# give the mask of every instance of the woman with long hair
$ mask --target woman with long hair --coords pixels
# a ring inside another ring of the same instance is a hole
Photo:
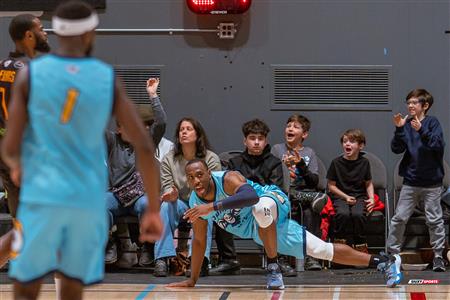
[[[161,200],[162,202],[160,212],[164,227],[163,237],[155,244],[155,264],[154,275],[158,277],[166,277],[168,272],[167,258],[176,256],[176,251],[173,241],[173,233],[184,213],[189,207],[189,198],[191,191],[187,183],[185,168],[187,162],[195,158],[204,159],[210,171],[221,171],[221,166],[219,157],[212,151],[204,129],[198,121],[189,117],[185,117],[180,120],[177,125],[174,140],[174,149],[167,153],[161,163],[161,187],[162,193]],[[208,242],[205,257],[209,256],[211,238],[210,238],[212,225],[208,227]]]

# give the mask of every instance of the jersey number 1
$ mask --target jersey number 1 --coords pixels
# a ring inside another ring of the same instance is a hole
[[[78,90],[72,88],[67,91],[67,93],[66,98],[64,104],[60,119],[61,123],[65,124],[69,122],[72,116],[75,105],[79,94]]]

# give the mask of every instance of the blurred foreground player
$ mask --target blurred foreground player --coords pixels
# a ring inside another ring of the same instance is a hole
[[[10,118],[2,147],[2,154],[5,162],[11,170],[11,178],[16,184],[21,185],[20,206],[18,211],[12,248],[15,257],[11,262],[9,275],[14,281],[14,295],[20,299],[37,299],[43,277],[48,273],[54,271],[62,275],[61,294],[62,299],[81,299],[83,286],[102,281],[104,271],[104,249],[107,237],[107,223],[105,197],[107,178],[104,132],[112,113],[127,132],[136,152],[139,171],[143,178],[149,201],[149,208],[142,217],[140,240],[153,241],[160,237],[162,226],[159,213],[159,172],[154,156],[153,146],[136,111],[124,91],[121,84],[115,77],[111,66],[89,56],[95,37],[94,30],[98,24],[98,16],[89,5],[78,1],[67,1],[58,7],[52,21],[54,30],[58,37],[59,47],[55,54],[47,55],[33,61],[19,74],[15,83],[10,110]]]

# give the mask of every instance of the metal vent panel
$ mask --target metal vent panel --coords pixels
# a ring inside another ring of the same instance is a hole
[[[115,65],[114,68],[117,76],[120,77],[123,82],[128,95],[135,103],[140,104],[145,104],[149,103],[148,96],[146,89],[146,82],[148,78],[154,77],[161,78],[161,74],[163,69],[163,65]],[[158,95],[160,95],[161,85],[162,79],[158,88]]]
[[[305,109],[316,110],[391,110],[391,66],[335,66],[287,65],[272,65],[272,109],[287,110]]]

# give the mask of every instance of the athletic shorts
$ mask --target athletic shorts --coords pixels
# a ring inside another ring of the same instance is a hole
[[[303,226],[299,225],[296,221],[289,219],[290,207],[290,203],[288,198],[284,193],[268,192],[258,196],[261,197],[270,197],[276,202],[278,211],[277,228],[277,249],[279,253],[296,257],[297,258],[304,258],[306,254],[306,231]],[[259,236],[256,220],[254,220],[255,227],[253,235],[254,241],[258,244],[263,245],[263,243]]]
[[[21,203],[19,207],[17,218],[14,225],[15,233],[12,248],[12,259],[10,263],[9,274],[11,279],[24,283],[30,282],[39,279],[56,270],[69,278],[78,280],[85,285],[96,283],[102,280],[104,275],[104,255],[108,232],[107,217],[106,210],[98,211],[86,209],[48,205]]]

